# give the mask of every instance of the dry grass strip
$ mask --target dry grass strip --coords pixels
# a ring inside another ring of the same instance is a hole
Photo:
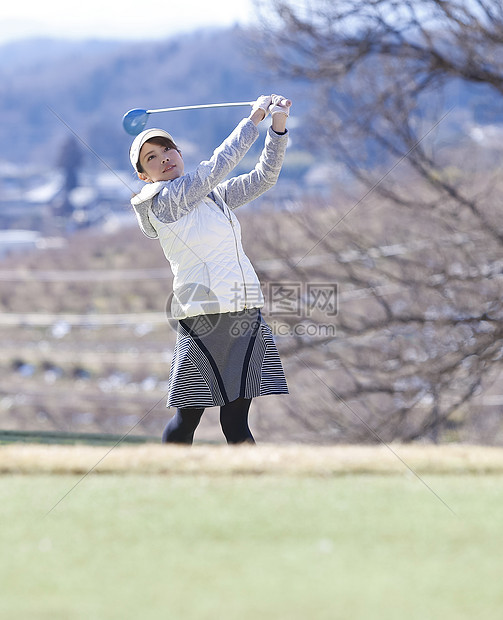
[[[71,474],[84,475],[89,472],[105,474],[145,474],[168,475],[200,474],[216,476],[237,475],[282,475],[321,476],[359,474],[407,474],[410,467],[416,474],[503,474],[503,448],[463,445],[432,446],[428,445],[354,446],[324,446],[302,445],[219,446],[195,445],[191,447],[151,445],[109,447],[11,444],[0,447],[0,474]]]

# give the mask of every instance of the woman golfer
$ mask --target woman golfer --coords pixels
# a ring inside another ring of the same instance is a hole
[[[231,134],[214,152],[210,160],[201,162],[193,172],[185,173],[182,155],[170,134],[161,129],[147,129],[136,137],[130,148],[130,160],[140,179],[147,183],[131,201],[141,229],[146,236],[158,239],[174,273],[171,315],[177,322],[177,338],[170,370],[167,407],[176,407],[176,412],[163,431],[162,442],[191,444],[205,407],[220,406],[220,423],[228,443],[255,443],[247,421],[252,397],[289,392],[271,329],[260,315],[264,302],[258,278],[242,247],[239,223],[232,210],[262,195],[277,182],[288,141],[286,125],[290,102],[278,95],[258,97],[249,117],[242,120]],[[272,120],[259,161],[251,172],[225,180],[247,152],[259,135],[257,126],[270,112]]]

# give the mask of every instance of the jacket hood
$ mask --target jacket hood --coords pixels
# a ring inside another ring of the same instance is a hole
[[[131,200],[131,204],[135,212],[139,226],[143,233],[149,238],[154,239],[158,238],[158,234],[155,228],[153,227],[148,215],[149,209],[151,208],[153,199],[163,188],[168,183],[165,181],[157,181],[159,182],[150,183],[144,186],[139,193],[134,196]]]

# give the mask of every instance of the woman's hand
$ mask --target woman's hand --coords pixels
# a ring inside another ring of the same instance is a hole
[[[286,123],[292,102],[288,99],[282,96],[273,94],[271,97],[271,103],[269,108],[272,118],[272,129],[278,133],[284,133],[286,129]]]
[[[272,103],[272,96],[261,95],[255,102],[252,107],[252,110],[250,115],[250,119],[257,125],[267,116],[269,109]]]

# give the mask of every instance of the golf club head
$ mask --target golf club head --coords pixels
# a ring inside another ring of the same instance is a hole
[[[126,132],[134,136],[135,136],[142,132],[148,120],[149,113],[144,109],[132,109],[125,114],[123,118],[123,126]]]

